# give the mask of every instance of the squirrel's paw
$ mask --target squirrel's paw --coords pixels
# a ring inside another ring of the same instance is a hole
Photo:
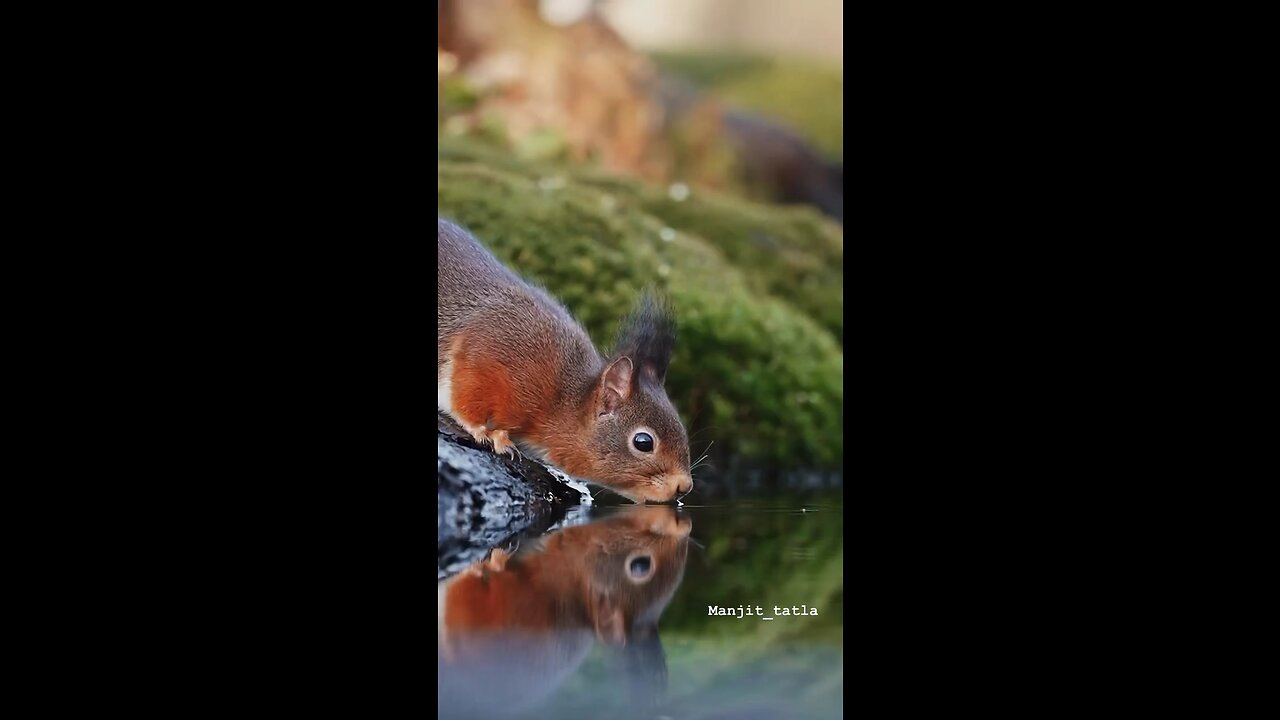
[[[517,455],[517,449],[510,439],[508,432],[506,430],[496,429],[488,432],[488,437],[492,444],[494,452],[500,454],[507,454],[514,459]]]
[[[489,438],[489,432],[483,425],[474,425],[463,423],[462,426],[473,438],[477,444],[483,445]]]
[[[511,556],[507,551],[499,548],[494,548],[491,552],[490,556],[486,562],[488,569],[496,572],[500,572],[504,570],[507,563]]]
[[[484,426],[478,426],[464,425],[464,427],[477,443],[482,445],[486,443],[490,444],[494,453],[508,455],[514,459],[518,454],[518,450],[510,438],[507,430],[501,429],[490,429]]]

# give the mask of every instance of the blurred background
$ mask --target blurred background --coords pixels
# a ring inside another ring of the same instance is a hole
[[[705,52],[743,51],[769,55],[788,55],[825,61],[837,70],[843,65],[843,5],[841,0],[790,0],[781,6],[776,0],[614,0],[595,3],[602,15],[631,45],[648,50],[696,51]],[[581,0],[565,2],[546,2],[541,4],[552,16],[558,11],[572,13],[592,4]]]
[[[438,212],[467,226],[502,259],[561,298],[603,349],[640,290],[651,285],[669,294],[676,305],[681,334],[666,386],[687,425],[695,458],[710,444],[717,490],[731,494],[761,486],[839,486],[843,446],[843,18],[841,2],[827,0],[438,0]]]
[[[654,285],[673,298],[680,332],[666,387],[687,426],[695,459],[710,445],[712,466],[695,470],[696,486],[680,513],[693,521],[685,578],[661,616],[661,636],[669,679],[660,712],[625,691],[617,659],[601,643],[537,713],[539,717],[826,718],[843,715],[843,193],[843,13],[836,0],[438,0],[438,211],[466,225],[504,261],[563,300],[603,350],[641,289]],[[821,614],[773,621],[708,616],[708,605],[805,604]],[[608,513],[609,493],[602,493],[589,513]]]

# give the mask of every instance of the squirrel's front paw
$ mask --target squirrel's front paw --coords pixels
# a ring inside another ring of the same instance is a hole
[[[483,426],[475,426],[468,425],[463,426],[472,436],[477,443],[483,445],[488,442],[496,454],[506,454],[514,458],[518,455],[518,450],[510,438],[507,430],[501,429],[490,429]]]
[[[488,432],[488,437],[492,444],[494,452],[500,454],[507,454],[514,459],[517,455],[517,451],[516,447],[512,442],[507,431],[499,429],[495,429]]]
[[[508,560],[511,558],[511,554],[500,548],[496,548],[491,551],[490,557],[485,562],[488,569],[495,572],[500,572],[504,570]]]
[[[488,439],[488,430],[483,426],[478,426],[464,423],[463,427],[473,438],[477,444],[483,445]]]

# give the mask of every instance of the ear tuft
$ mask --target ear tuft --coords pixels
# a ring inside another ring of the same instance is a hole
[[[647,291],[640,298],[630,315],[622,322],[614,344],[612,357],[630,356],[642,374],[660,384],[664,381],[676,340],[676,324],[673,311],[667,300]]]

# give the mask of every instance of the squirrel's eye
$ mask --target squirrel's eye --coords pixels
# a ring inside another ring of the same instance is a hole
[[[647,556],[640,556],[631,560],[628,567],[628,571],[633,578],[642,578],[648,575],[652,568],[651,558]]]
[[[651,435],[645,432],[637,432],[633,438],[633,444],[636,449],[642,452],[652,452],[654,447],[654,441]]]

